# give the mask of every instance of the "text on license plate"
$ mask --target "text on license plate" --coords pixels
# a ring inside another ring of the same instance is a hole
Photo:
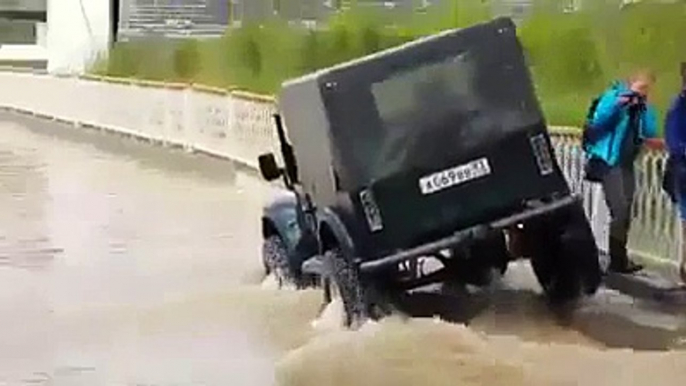
[[[419,181],[420,188],[423,195],[427,195],[477,179],[491,174],[491,167],[486,157],[477,159],[466,164],[461,165],[422,177]]]

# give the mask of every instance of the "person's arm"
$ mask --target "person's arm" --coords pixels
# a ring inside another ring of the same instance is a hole
[[[593,126],[603,130],[609,130],[619,117],[624,106],[614,91],[609,91],[602,96],[597,107],[592,122]]]

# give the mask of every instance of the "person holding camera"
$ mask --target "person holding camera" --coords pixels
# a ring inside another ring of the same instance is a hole
[[[635,177],[634,162],[645,139],[657,137],[656,113],[648,101],[648,95],[656,80],[653,72],[642,70],[634,73],[628,80],[616,82],[601,95],[590,118],[587,130],[593,131],[593,140],[585,148],[587,159],[586,178],[591,181],[600,183],[610,212],[609,254],[611,259],[609,270],[613,272],[629,274],[642,270],[642,266],[629,259],[627,245],[632,216],[632,209],[635,191]]]
[[[665,142],[668,154],[667,166],[665,172],[666,185],[663,182],[663,186],[672,199],[674,203],[678,204],[682,227],[682,248],[679,267],[679,273],[683,284],[686,284],[686,62],[681,62],[681,74],[682,82],[680,91],[674,99],[671,106],[666,115],[665,124]]]

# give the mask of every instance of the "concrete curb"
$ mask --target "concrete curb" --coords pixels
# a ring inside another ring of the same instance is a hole
[[[637,273],[633,275],[628,275],[612,273],[608,274],[605,278],[605,286],[635,298],[654,301],[670,306],[686,307],[686,287],[680,286],[664,278],[659,275],[648,271]]]
[[[679,284],[674,280],[671,279],[671,271],[673,267],[657,266],[649,261],[638,258],[635,260],[645,265],[644,270],[631,275],[608,272],[604,279],[604,285],[608,288],[615,290],[634,298],[658,302],[665,305],[672,306],[686,307],[686,287]],[[601,258],[605,262],[604,266],[607,266],[609,262],[609,256],[604,254]]]
[[[656,302],[666,306],[673,306],[686,307],[686,287],[680,285],[676,279],[676,264],[659,262],[632,254],[631,258],[644,266],[644,270],[631,275],[615,273],[607,271],[611,259],[607,253],[601,252],[600,259],[601,267],[605,273],[602,285],[606,288],[617,291],[632,298]]]

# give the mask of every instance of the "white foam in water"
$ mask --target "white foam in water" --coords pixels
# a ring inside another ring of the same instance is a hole
[[[343,324],[344,312],[343,304],[341,299],[337,298],[327,305],[319,317],[315,319],[311,322],[311,326],[316,333],[320,335],[324,335],[337,332],[347,331]],[[368,334],[373,334],[382,327],[379,322],[372,320],[366,320],[360,328],[359,332],[364,332]]]
[[[274,275],[267,275],[263,280],[260,286],[262,289],[271,290],[277,290],[278,288],[278,282],[275,277]]]
[[[314,330],[319,333],[333,332],[342,330],[343,328],[344,309],[342,300],[340,298],[332,299],[332,302],[327,305],[322,312],[319,317],[312,321],[311,325]]]
[[[280,287],[278,281],[274,275],[272,274],[265,277],[260,286],[263,290],[288,290],[295,291],[298,289],[292,284],[285,284]]]
[[[372,335],[382,330],[382,325],[379,321],[371,320],[367,320],[361,328],[361,332]]]

